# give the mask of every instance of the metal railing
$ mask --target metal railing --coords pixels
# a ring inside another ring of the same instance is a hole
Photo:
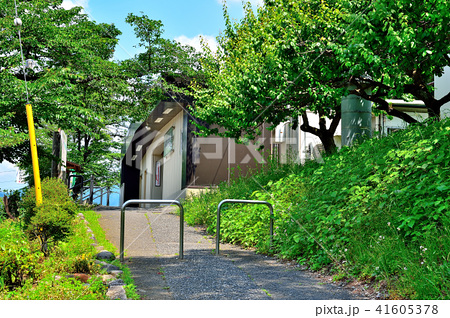
[[[132,204],[164,204],[177,205],[180,209],[180,224],[179,247],[179,258],[182,259],[184,258],[184,248],[183,244],[184,240],[184,210],[182,205],[179,201],[173,200],[163,200],[137,199],[135,200],[129,200],[125,202],[122,206],[121,210],[120,231],[120,262],[124,262],[124,252],[125,218],[125,211],[126,207]]]
[[[111,188],[109,187],[98,187],[94,186],[92,190],[92,203],[97,199],[99,198],[100,200],[100,205],[103,205],[103,197],[106,193],[106,206],[109,206],[110,204],[110,198],[111,194],[115,193],[119,193],[117,192],[111,191]],[[89,198],[91,198],[91,194],[89,194]],[[98,193],[100,193],[96,196],[94,196]]]
[[[268,202],[267,201],[249,200],[243,200],[225,199],[220,202],[217,209],[217,214],[216,235],[216,255],[219,255],[220,235],[220,212],[223,205],[223,204],[228,203],[254,204],[260,204],[268,206],[270,210],[270,236],[271,244],[273,244],[273,209],[272,205]]]
[[[103,205],[103,197],[105,193],[107,196],[106,201],[106,205],[109,206],[110,204],[110,195],[117,192],[112,192],[110,187],[103,187],[95,186],[94,179],[93,175],[89,180],[84,180],[84,177],[80,175],[70,175],[68,178],[69,185],[72,178],[80,178],[81,182],[77,183],[73,186],[68,189],[70,194],[70,191],[79,196],[78,198],[80,205],[86,200],[89,204],[93,204],[96,199],[100,198],[100,205]],[[90,191],[85,195],[86,190]]]
[[[70,182],[72,178],[77,178],[81,179],[81,182],[77,183],[71,187],[68,188],[69,192],[69,194],[71,190],[74,195],[74,199],[75,198],[77,194],[79,197],[78,199],[81,205],[83,201],[83,194],[84,190],[89,188],[91,187],[87,186],[84,185],[92,180],[84,180],[84,177],[80,175],[69,175],[68,179],[68,183],[70,186]]]

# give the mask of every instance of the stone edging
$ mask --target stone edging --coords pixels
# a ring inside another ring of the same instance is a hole
[[[90,238],[94,241],[91,245],[95,247],[98,252],[95,257],[96,258],[95,263],[101,265],[101,269],[105,270],[107,274],[102,276],[103,282],[107,285],[108,289],[106,295],[109,299],[114,300],[127,300],[126,293],[124,287],[126,285],[124,281],[120,278],[124,272],[120,268],[114,265],[110,264],[104,261],[111,261],[116,259],[115,255],[111,251],[104,250],[103,246],[99,246],[93,232],[89,227],[89,223],[84,216],[82,212],[77,215],[80,220],[83,220],[87,228],[87,232],[92,234]],[[77,273],[72,276],[76,277]]]

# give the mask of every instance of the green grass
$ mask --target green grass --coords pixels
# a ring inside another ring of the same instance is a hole
[[[82,211],[85,218],[89,223],[89,226],[91,230],[92,230],[95,237],[99,246],[103,246],[105,250],[107,250],[115,254],[117,254],[116,247],[106,239],[105,233],[101,227],[98,220],[99,220],[101,216],[97,213],[91,210]]]
[[[20,221],[4,220],[0,223],[0,299],[15,300],[23,299],[38,300],[101,300],[106,299],[106,287],[102,282],[100,266],[94,264],[96,249],[92,246],[91,233],[87,232],[84,222],[76,218],[71,227],[73,232],[63,240],[52,244],[49,256],[45,256],[40,250],[40,244],[35,240],[29,240],[24,231],[24,226]],[[105,234],[98,223],[99,215],[93,211],[82,211],[99,244],[109,251],[115,252],[115,247],[105,238]],[[120,267],[123,272],[122,278],[126,284],[125,288],[128,299],[139,299],[130,270],[116,259],[113,264]],[[77,280],[65,277],[73,273],[86,273],[91,275],[88,286]]]
[[[51,243],[50,253],[47,257],[41,252],[39,243],[35,240],[29,240],[24,232],[23,225],[17,221],[5,220],[0,225],[2,253],[0,255],[0,299],[61,300],[67,299],[90,300],[106,299],[106,289],[100,277],[96,277],[100,269],[92,262],[96,251],[91,245],[91,241],[83,223],[78,220],[73,221],[71,234],[62,241]],[[84,273],[92,275],[87,287],[82,282],[65,276],[74,273]]]
[[[265,207],[238,205],[224,207],[221,221],[221,237],[223,241],[255,247],[262,253],[276,254],[280,258],[295,260],[313,270],[328,270],[341,279],[357,279],[376,284],[388,285],[391,299],[450,299],[450,241],[449,237],[450,211],[450,153],[450,121],[446,120],[438,123],[425,123],[380,139],[369,139],[357,146],[342,149],[334,155],[325,157],[323,165],[311,162],[301,166],[280,166],[274,165],[247,178],[241,178],[229,184],[221,184],[218,189],[184,202],[187,223],[205,225],[210,233],[215,233],[216,212],[218,203],[225,198],[266,200],[273,204],[275,215],[275,229],[274,246],[269,246],[269,212]]]
[[[90,210],[87,210],[83,212],[86,219],[89,223],[89,226],[95,236],[96,240],[99,245],[104,247],[104,249],[114,253],[117,256],[117,250],[115,246],[110,242],[106,238],[104,230],[101,227],[99,223],[100,215],[94,211]],[[126,293],[128,299],[139,300],[140,298],[136,291],[136,287],[130,271],[126,264],[123,264],[117,259],[109,263],[119,267],[120,267],[123,272],[121,279],[125,282],[125,286],[124,286]]]

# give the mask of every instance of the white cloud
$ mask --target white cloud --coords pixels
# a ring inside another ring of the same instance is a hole
[[[183,35],[182,36],[176,37],[174,40],[184,45],[189,45],[193,47],[198,51],[202,51],[202,48],[201,41],[206,42],[212,51],[215,52],[217,51],[218,44],[215,38],[216,37],[205,35],[198,35],[192,38],[189,38]]]
[[[246,0],[244,1],[249,2],[254,6],[258,6],[256,5],[262,6],[264,2],[264,0]],[[226,0],[227,3],[237,3],[242,4],[242,0]],[[218,0],[216,1],[220,4],[223,4],[223,0]]]
[[[64,0],[61,6],[66,9],[70,9],[76,6],[80,6],[86,9],[88,8],[88,4],[89,0]]]

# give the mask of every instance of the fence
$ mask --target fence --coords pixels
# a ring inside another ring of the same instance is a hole
[[[84,176],[78,175],[70,175],[68,179],[69,187],[69,191],[74,197],[78,196],[78,199],[81,204],[85,202],[89,204],[93,204],[96,199],[100,198],[100,205],[103,205],[103,198],[106,193],[106,206],[110,206],[110,200],[111,194],[116,192],[111,191],[111,187],[101,187],[95,185],[95,181],[93,175],[89,180],[84,180]],[[71,188],[70,185],[72,179],[76,179],[75,183]]]

